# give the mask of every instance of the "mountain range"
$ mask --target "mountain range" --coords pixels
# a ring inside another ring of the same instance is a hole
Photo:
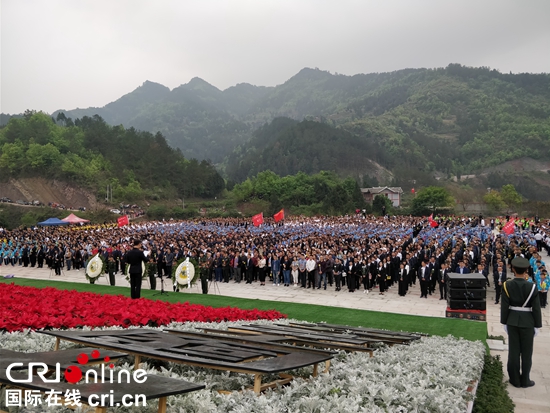
[[[279,174],[292,174],[302,171],[314,173],[326,169],[366,180],[377,178],[378,182],[401,184],[405,180],[437,179],[470,174],[492,173],[507,162],[534,159],[543,165],[550,160],[550,74],[506,74],[485,67],[473,68],[452,63],[443,69],[406,69],[388,73],[360,74],[349,76],[306,68],[279,86],[265,87],[242,83],[221,91],[199,77],[173,89],[148,81],[130,93],[100,108],[61,110],[51,115],[55,118],[61,112],[74,119],[97,114],[108,123],[163,134],[170,145],[180,149],[186,157],[211,160],[228,179],[238,182],[264,169],[270,169]]]

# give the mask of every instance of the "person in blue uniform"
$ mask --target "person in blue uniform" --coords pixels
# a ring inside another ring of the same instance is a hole
[[[510,384],[515,387],[521,387],[526,388],[534,386],[535,382],[530,379],[530,372],[532,364],[532,358],[534,339],[542,325],[541,308],[536,284],[527,281],[528,275],[529,261],[522,257],[516,257],[511,261],[512,271],[516,277],[503,283],[503,293],[501,299],[501,321],[509,337],[509,350],[507,367]]]

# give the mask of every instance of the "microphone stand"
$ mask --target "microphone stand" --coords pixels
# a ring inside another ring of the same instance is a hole
[[[167,295],[168,297],[168,291],[167,293],[164,289],[164,278],[161,274],[160,278],[161,280],[161,290],[160,292],[153,295],[154,296],[163,295]]]

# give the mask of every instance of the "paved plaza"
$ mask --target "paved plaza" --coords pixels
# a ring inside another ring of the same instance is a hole
[[[362,290],[351,293],[344,289],[336,293],[333,286],[326,289],[306,289],[292,286],[288,287],[274,285],[267,282],[265,286],[260,286],[258,282],[249,285],[242,282],[238,284],[231,281],[227,283],[211,284],[210,293],[236,297],[320,305],[434,317],[445,317],[446,302],[439,299],[439,291],[425,299],[421,299],[419,285],[413,286],[405,297],[398,296],[396,286],[381,296],[376,290],[366,294]],[[508,385],[508,390],[516,406],[516,413],[540,412],[548,413],[550,409],[550,358],[547,353],[550,348],[550,307],[543,309],[543,327],[535,342],[531,379],[537,383],[534,387],[526,389],[518,389]],[[58,281],[79,282],[88,283],[83,271],[65,271],[60,277],[56,276],[48,269],[0,266],[0,276],[12,274],[17,278],[28,278],[52,281],[52,287]],[[488,334],[495,336],[505,336],[500,320],[500,305],[494,305],[495,295],[492,283],[488,290],[487,305],[487,318]],[[507,358],[507,348],[503,350],[491,350],[492,355],[500,355],[505,369]],[[184,302],[186,294],[202,292],[197,285],[188,290],[174,294],[179,294]],[[116,277],[116,285],[129,287],[129,283],[119,273]],[[166,291],[172,291],[171,281],[167,280],[165,284]],[[100,277],[99,284],[108,284],[107,277]],[[143,282],[143,289],[149,288],[148,280]]]

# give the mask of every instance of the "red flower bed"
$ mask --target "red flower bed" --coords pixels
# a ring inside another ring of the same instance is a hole
[[[0,331],[18,331],[26,329],[60,329],[87,326],[92,327],[115,326],[156,326],[165,325],[171,322],[211,322],[266,319],[271,320],[287,317],[278,311],[244,310],[230,307],[218,308],[207,307],[188,303],[170,303],[145,299],[133,300],[127,297],[95,294],[46,288],[42,289],[0,283]]]

